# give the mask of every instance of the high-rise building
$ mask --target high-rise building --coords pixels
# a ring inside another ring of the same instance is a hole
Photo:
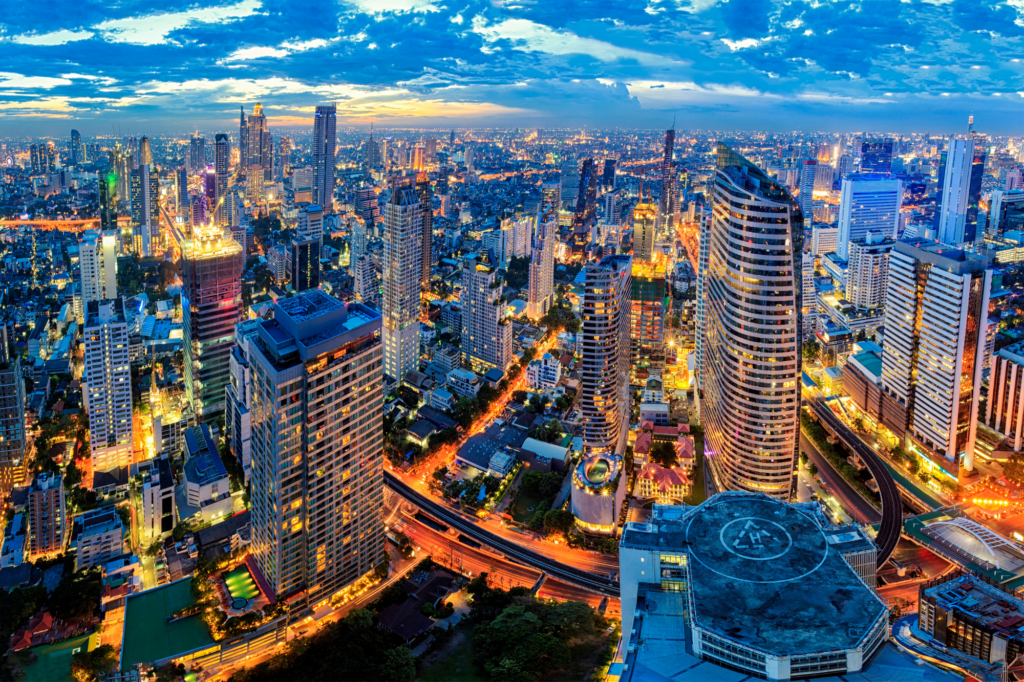
[[[995,190],[991,193],[988,226],[988,233],[995,237],[1002,237],[1006,232],[1024,230],[1024,190]]]
[[[104,231],[112,230],[117,232],[117,175],[111,172],[100,175],[98,184],[99,188],[100,229]]]
[[[604,196],[604,220],[609,225],[619,226],[621,220],[621,215],[620,211],[621,201],[620,192],[613,190],[608,192]]]
[[[216,212],[218,207],[217,194],[217,174],[215,168],[211,166],[205,169],[201,176],[203,190],[206,207],[206,214],[207,220],[213,224],[217,225]]]
[[[147,257],[155,255],[160,246],[159,179],[157,173],[152,171],[150,165],[142,165],[130,172],[131,227],[134,241],[135,252]]]
[[[799,181],[799,205],[807,227],[809,227],[813,219],[813,193],[815,181],[817,173],[817,164],[816,160],[805,159],[801,163]]]
[[[292,141],[289,137],[281,136],[278,142],[278,152],[277,157],[280,174],[277,179],[282,180],[291,175],[291,156],[293,145]]]
[[[192,136],[190,139],[190,146],[188,160],[189,169],[193,172],[200,172],[206,168],[205,137]]]
[[[642,197],[633,210],[632,215],[634,253],[636,260],[649,261],[653,260],[657,213],[657,207],[647,198]]]
[[[435,138],[429,137],[424,140],[425,158],[425,162],[428,164],[433,164],[437,162],[437,139]]]
[[[333,214],[333,202],[335,178],[336,116],[336,105],[317,105],[314,116],[313,155],[314,176],[312,200],[323,208],[325,214]]]
[[[799,206],[786,189],[726,145],[719,142],[714,185],[705,290],[706,303],[701,374],[704,391],[701,414],[712,472],[720,489],[762,492],[788,501],[790,495],[794,467],[799,450],[802,325],[800,320],[802,275],[803,219]]]
[[[132,385],[129,354],[130,334],[122,297],[99,301],[91,301],[86,306],[86,323],[84,329],[84,396],[89,420],[91,457],[93,471],[99,472],[129,465],[132,461],[133,446]]]
[[[51,140],[41,149],[42,159],[43,171],[47,173],[52,173],[56,171],[58,156],[55,145]]]
[[[366,255],[360,255],[353,262],[352,275],[354,279],[354,289],[359,301],[377,308],[381,308],[381,288],[379,274],[372,258]]]
[[[153,158],[149,137],[144,136],[140,139],[139,146],[139,161],[140,165],[148,165],[155,168]]]
[[[116,276],[117,270],[117,233],[113,231],[104,231],[90,230],[83,233],[83,237],[79,245],[80,278],[83,313],[89,302],[113,299],[117,296]]]
[[[394,182],[391,196],[384,209],[383,311],[384,367],[385,374],[401,383],[409,371],[418,370],[420,294],[422,274],[422,203],[414,187],[407,182]]]
[[[355,220],[351,225],[351,232],[349,241],[350,253],[350,272],[354,277],[356,261],[361,257],[367,254],[367,227],[365,221]]]
[[[310,204],[302,207],[299,211],[297,218],[296,239],[301,240],[307,240],[312,239],[316,241],[318,250],[323,247],[324,222],[322,208],[316,204]]]
[[[538,217],[536,232],[533,238],[529,275],[529,284],[527,304],[527,315],[533,320],[539,319],[545,315],[550,307],[554,291],[554,255],[557,238],[557,221],[553,220],[543,223]]]
[[[575,211],[579,194],[580,174],[579,164],[576,159],[564,159],[560,168],[560,199],[562,203],[561,208],[570,211]]]
[[[464,162],[467,172],[471,173],[475,171],[475,148],[471,145],[467,144],[465,147],[464,156]]]
[[[433,214],[432,201],[433,195],[429,176],[422,172],[417,174],[415,183],[416,191],[421,203],[421,286],[423,290],[429,291],[433,262],[432,246],[433,232]]]
[[[593,159],[585,159],[580,170],[576,207],[573,219],[573,226],[575,247],[582,247],[587,243],[591,227],[596,223],[596,205],[598,176],[596,167]]]
[[[204,424],[215,421],[224,411],[225,389],[229,381],[231,352],[234,345],[234,326],[240,315],[241,299],[240,280],[242,247],[220,228],[195,226],[189,236],[182,236],[180,240],[182,271],[184,286],[182,294],[185,393],[196,419]]]
[[[362,218],[367,225],[372,225],[379,221],[380,217],[380,208],[376,190],[372,187],[360,187],[356,189],[356,201],[355,210],[356,214]]]
[[[274,319],[260,322],[256,334],[248,342],[252,381],[252,553],[272,592],[271,600],[289,597],[303,604],[314,605],[371,572],[380,561],[386,545],[381,513],[383,505],[383,415],[381,317],[375,310],[357,303],[344,304],[317,289],[276,301]]]
[[[70,526],[67,519],[65,495],[62,475],[45,472],[38,474],[28,490],[27,504],[28,520],[28,536],[27,559],[32,561],[62,553],[68,536]]]
[[[1024,342],[1017,342],[1000,350],[991,356],[992,364],[987,392],[986,409],[983,421],[989,427],[1004,435],[1011,450],[1019,453],[1024,447],[1024,351]]]
[[[864,138],[861,144],[861,172],[887,174],[891,172],[893,152],[893,138],[872,139]]]
[[[5,499],[13,487],[23,484],[28,462],[26,458],[25,391],[20,355],[12,355],[6,325],[0,328],[0,500]]]
[[[320,251],[321,247],[319,241],[315,238],[300,239],[296,238],[291,241],[291,283],[295,292],[300,292],[310,289],[318,288],[320,283]]]
[[[247,158],[244,164],[251,169],[254,166],[260,166],[261,172],[258,178],[247,177],[247,181],[261,183],[272,178],[272,172],[273,164],[272,143],[266,117],[263,113],[263,106],[258,102],[254,107],[253,114],[248,117],[246,138],[247,144]]]
[[[80,132],[72,128],[71,133],[70,147],[71,165],[76,166],[84,162],[86,158],[84,158]]]
[[[482,373],[494,367],[504,373],[512,361],[512,328],[506,317],[505,306],[500,304],[503,293],[503,276],[485,253],[463,259],[461,306],[462,330],[461,345],[464,361],[470,363],[474,370]]]
[[[694,393],[698,416],[700,420],[700,394],[703,387],[704,347],[706,316],[707,271],[709,262],[711,218],[710,213],[705,213],[698,217],[699,236],[698,241],[697,284],[695,320],[694,348],[695,362],[694,369],[696,389]]]
[[[33,143],[30,147],[30,168],[33,175],[38,174],[42,172],[42,158],[40,154],[40,146]]]
[[[248,157],[249,153],[248,144],[248,129],[246,116],[244,111],[244,107],[240,105],[239,134],[239,167],[245,170],[248,166]]]
[[[581,351],[579,405],[582,418],[583,460],[595,455],[621,455],[624,449],[629,411],[630,304],[632,257],[627,255],[613,255],[585,265],[584,291],[581,302],[582,326],[580,332],[583,336]]]
[[[955,482],[960,466],[972,471],[979,396],[982,380],[988,307],[992,276],[989,259],[928,240],[898,240],[890,253],[885,304],[885,332],[881,376],[881,420],[888,428],[928,458],[933,474],[941,472]]]
[[[615,190],[616,170],[616,159],[605,159],[603,167],[602,178],[602,187],[604,192],[611,192]]]
[[[675,177],[673,159],[675,132],[674,127],[666,131],[664,141],[664,150],[661,168],[661,192],[659,197],[658,214],[658,223],[663,230],[671,227],[673,211],[675,187]]]
[[[935,227],[938,242],[955,246],[974,243],[978,237],[977,231],[978,211],[986,156],[983,145],[972,139],[953,138],[940,158],[936,204]]]
[[[884,305],[889,261],[889,255],[895,243],[891,237],[884,237],[870,232],[863,238],[849,241],[849,260],[844,298],[859,308],[874,308]]]
[[[665,349],[664,324],[668,291],[666,283],[666,265],[663,259],[638,260],[634,255],[631,274],[630,317],[630,338],[631,342],[630,365],[630,374],[633,385],[643,385],[650,376],[660,377],[665,364]],[[654,218],[654,206],[651,204],[651,213]]]
[[[803,251],[801,255],[802,261],[801,308],[801,321],[803,339],[812,339],[817,326],[818,311],[817,306],[817,292],[815,284],[815,256],[809,251]]]
[[[541,212],[546,215],[549,214],[557,215],[561,208],[562,200],[562,188],[563,186],[561,182],[550,182],[541,184]]]
[[[230,222],[226,219],[228,195],[231,157],[230,141],[228,135],[223,133],[217,133],[215,140],[215,155],[214,164],[216,197],[215,212],[215,225],[224,226]]]
[[[896,239],[899,223],[903,192],[903,184],[901,180],[877,174],[848,175],[842,182],[836,251],[841,260],[849,260],[849,243],[854,240],[865,239],[869,232],[881,238]]]
[[[188,196],[189,198],[188,187],[188,171],[183,166],[174,172],[175,187],[174,191],[175,197],[175,208],[177,216],[185,218],[189,205]]]

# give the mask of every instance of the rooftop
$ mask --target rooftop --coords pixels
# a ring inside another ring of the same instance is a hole
[[[183,654],[213,644],[214,640],[201,617],[194,615],[168,622],[171,616],[195,603],[191,591],[191,579],[187,578],[169,584],[132,595],[127,599],[124,620],[124,636],[121,655],[121,669],[127,669],[138,663],[152,663],[173,656]]]
[[[948,611],[956,609],[1010,637],[1021,637],[1024,633],[1024,602],[999,589],[969,575],[962,575],[958,577],[925,590],[926,595],[935,598],[937,605]]]
[[[785,655],[854,648],[880,618],[886,617],[887,608],[846,562],[813,519],[795,507],[761,495],[723,493],[673,519],[655,517],[652,524],[628,524],[622,536],[622,546],[688,553],[696,625],[770,654]]]

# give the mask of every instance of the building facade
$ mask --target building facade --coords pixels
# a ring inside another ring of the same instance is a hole
[[[85,232],[79,246],[79,257],[82,305],[84,310],[89,302],[112,299],[116,297],[117,286],[116,282],[117,264],[117,231],[99,231],[91,230]],[[78,321],[84,323],[84,319]]]
[[[62,553],[68,537],[69,524],[66,515],[66,507],[62,476],[44,472],[38,475],[29,488],[27,502],[28,540],[26,558],[30,561]]]
[[[133,441],[132,392],[129,351],[130,334],[122,298],[90,302],[87,307],[84,331],[84,380],[83,395],[89,419],[91,460],[94,473],[130,465],[132,459]]]
[[[484,372],[495,367],[504,373],[512,362],[512,328],[505,316],[505,307],[501,300],[504,294],[503,277],[485,253],[464,258],[462,270],[462,292],[461,296],[462,316],[462,330],[461,345],[464,361],[469,363],[475,371]]]
[[[421,221],[422,204],[414,188],[407,186],[396,186],[384,210],[383,309],[384,373],[401,383],[409,371],[418,370],[419,346],[419,326],[422,246]]]
[[[844,298],[859,308],[876,308],[884,305],[889,261],[889,255],[895,243],[894,239],[887,237],[880,237],[870,232],[863,238],[851,240],[848,244],[849,257]]]
[[[321,206],[326,214],[333,214],[333,202],[335,174],[336,124],[336,105],[316,105],[314,116],[313,153],[313,175],[312,202]]]
[[[900,209],[902,204],[903,184],[901,180],[889,178],[888,176],[864,174],[849,176],[843,179],[841,192],[836,253],[843,260],[849,260],[849,243],[853,240],[865,239],[870,232],[881,238],[896,239],[898,230]]]

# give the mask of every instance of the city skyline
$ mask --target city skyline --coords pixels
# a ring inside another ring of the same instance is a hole
[[[49,134],[73,120],[85,135],[95,135],[121,122],[158,134],[197,126],[230,129],[239,105],[262,100],[271,125],[306,125],[317,101],[337,101],[339,124],[473,126],[637,125],[665,128],[675,113],[683,127],[837,130],[854,126],[905,133],[914,127],[945,133],[957,130],[964,111],[974,111],[993,132],[1009,132],[1020,105],[1022,29],[1019,10],[1011,6],[973,6],[969,13],[959,4],[877,2],[841,8],[695,0],[672,9],[641,4],[591,5],[569,12],[524,5],[493,6],[479,1],[456,7],[429,0],[362,0],[337,7],[333,16],[323,8],[299,8],[270,0],[241,0],[208,6],[146,11],[149,7],[60,3],[54,10],[25,6],[11,9],[0,26],[6,64],[0,76],[0,119],[16,134]]]

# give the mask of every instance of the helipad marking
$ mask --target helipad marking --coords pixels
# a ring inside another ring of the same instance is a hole
[[[720,533],[720,540],[726,550],[741,557],[757,561],[771,560],[785,555],[792,547],[792,538],[786,529],[776,522],[758,517],[741,517],[724,525]],[[742,524],[737,534],[734,529],[726,538],[727,531],[736,524]],[[768,554],[781,545],[781,550]]]

